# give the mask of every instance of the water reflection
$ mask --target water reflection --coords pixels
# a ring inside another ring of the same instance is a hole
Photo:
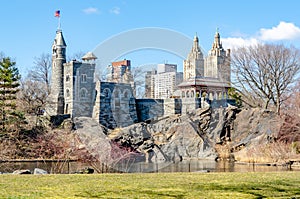
[[[108,167],[103,164],[97,163],[90,164],[86,163],[62,161],[58,162],[3,162],[0,163],[0,172],[5,173],[10,173],[18,169],[28,169],[32,171],[36,168],[40,168],[45,170],[51,173],[74,173],[87,167],[91,167],[95,169],[95,172],[101,173],[112,172],[140,173],[159,172],[259,172],[282,171],[290,171],[290,169],[286,167],[280,166],[272,166],[252,164],[238,164],[238,163],[223,161],[225,162],[218,162],[207,160],[191,160],[174,163],[150,163],[140,162],[136,163],[132,162],[125,162]],[[300,172],[300,167],[296,167],[292,169]]]

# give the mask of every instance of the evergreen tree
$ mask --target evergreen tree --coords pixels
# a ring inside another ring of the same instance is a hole
[[[3,136],[10,133],[19,132],[20,128],[20,124],[22,124],[24,120],[24,117],[22,113],[16,110],[16,103],[17,93],[19,90],[19,83],[20,77],[18,69],[15,66],[16,63],[12,61],[9,57],[4,57],[0,63],[0,132]]]

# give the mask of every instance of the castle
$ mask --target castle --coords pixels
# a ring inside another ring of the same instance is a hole
[[[82,57],[82,61],[74,60],[66,63],[66,50],[67,46],[61,29],[58,29],[52,47],[52,66],[51,89],[46,110],[46,114],[53,115],[68,115],[73,118],[83,116],[93,118],[106,127],[111,129],[128,126],[135,123],[158,117],[174,114],[182,114],[200,107],[207,106],[217,107],[224,106],[231,102],[228,98],[227,92],[230,87],[230,51],[225,52],[220,41],[220,36],[217,31],[213,46],[208,56],[204,58],[198,43],[198,37],[195,36],[192,49],[184,63],[184,81],[178,85],[180,96],[175,98],[161,99],[135,99],[135,85],[131,73],[130,61],[126,60],[112,63],[112,69],[107,81],[95,80],[95,61],[97,58],[91,51]]]

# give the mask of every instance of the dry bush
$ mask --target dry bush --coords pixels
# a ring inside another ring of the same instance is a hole
[[[218,160],[227,160],[231,161],[234,160],[234,157],[231,151],[232,147],[230,142],[227,142],[223,144],[217,144],[215,145],[215,149],[217,152],[218,156]]]
[[[49,131],[38,135],[32,144],[32,147],[34,151],[34,158],[43,159],[70,159],[72,155],[73,149],[73,138],[74,140],[72,133],[65,130],[55,130],[53,131]]]
[[[131,149],[131,148],[119,146],[116,142],[110,142],[110,146],[106,149],[102,148],[101,149],[97,148],[92,149],[87,147],[81,143],[80,139],[75,138],[75,147],[74,154],[80,162],[87,163],[91,167],[98,173],[115,172],[127,172],[132,164],[134,163],[135,159],[139,154]],[[106,153],[107,155],[105,159],[99,154]],[[121,164],[121,169],[120,167]]]
[[[255,163],[277,163],[282,164],[292,159],[298,159],[300,158],[300,154],[297,152],[296,148],[295,143],[289,143],[281,142],[277,141],[277,142],[263,144],[244,149],[236,153],[235,152],[235,156],[236,160],[244,162]],[[300,146],[298,143],[298,147]]]

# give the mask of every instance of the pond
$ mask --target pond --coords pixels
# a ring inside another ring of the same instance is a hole
[[[290,171],[289,167],[283,166],[269,166],[265,164],[239,163],[229,162],[225,161],[221,162],[217,162],[212,160],[187,160],[175,163],[171,162],[154,163],[136,162],[125,162],[113,165],[112,167],[108,167],[103,164],[99,163],[83,163],[79,162],[59,161],[29,161],[7,162],[0,162],[0,173],[10,173],[18,169],[28,169],[32,171],[36,168],[40,168],[45,170],[50,173],[74,173],[88,167],[90,168],[94,168],[96,172],[100,173],[115,172],[137,173],[144,172],[142,173],[157,172],[259,172],[282,171]],[[300,171],[300,166],[297,167],[293,167],[292,170]]]

